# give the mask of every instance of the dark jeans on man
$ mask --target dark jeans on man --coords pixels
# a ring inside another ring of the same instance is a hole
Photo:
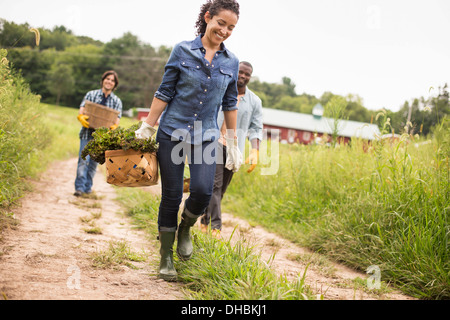
[[[84,193],[88,193],[92,192],[93,181],[96,171],[98,163],[96,162],[88,155],[85,160],[82,159],[81,154],[84,148],[92,138],[92,137],[86,139],[80,139],[80,145],[78,159],[76,176],[75,183],[75,190]]]
[[[221,209],[221,202],[229,184],[231,182],[233,175],[233,171],[229,170],[225,168],[226,158],[226,147],[219,143],[218,152],[222,152],[224,161],[217,163],[216,168],[214,181],[213,192],[210,202],[204,214],[201,219],[201,223],[204,225],[208,225],[211,224],[211,230],[221,230],[222,226]]]
[[[179,208],[183,197],[184,171],[186,155],[188,157],[190,173],[190,194],[185,203],[186,209],[192,214],[198,216],[203,214],[210,201],[213,187],[216,164],[217,142],[204,142],[200,145],[194,145],[181,141],[172,141],[171,137],[158,129],[157,138],[159,145],[157,155],[159,164],[162,189],[162,195],[159,210],[158,223],[159,231],[172,232],[176,231]]]

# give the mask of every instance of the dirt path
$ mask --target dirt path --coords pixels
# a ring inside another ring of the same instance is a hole
[[[265,230],[259,226],[253,227],[246,221],[228,214],[222,213],[223,225],[221,237],[228,240],[233,235],[233,240],[245,238],[247,242],[261,252],[261,256],[279,275],[286,275],[288,279],[295,280],[303,275],[306,269],[306,283],[317,295],[318,299],[322,298],[326,300],[412,300],[414,299],[389,288],[386,284],[382,284],[380,290],[368,290],[367,285],[367,280],[371,275],[356,271],[329,260],[321,255],[296,245],[291,242]],[[369,280],[373,286],[372,280]]]
[[[114,201],[115,193],[114,188],[106,183],[103,173],[98,171],[94,183],[94,189],[99,199],[83,199],[74,197],[74,175],[76,171],[76,158],[61,162],[56,162],[39,181],[34,181],[35,191],[26,195],[15,215],[21,224],[14,230],[9,230],[3,234],[4,242],[0,244],[0,298],[5,296],[9,299],[22,300],[42,299],[47,300],[71,300],[114,299],[118,300],[137,299],[171,300],[182,299],[178,284],[167,283],[156,278],[155,264],[150,262],[156,259],[157,249],[157,242],[146,238],[145,234],[133,228],[129,219],[120,214],[122,208]],[[118,270],[93,268],[91,255],[108,249],[111,240],[114,243],[126,241],[132,252],[141,253],[144,249],[147,262],[132,262],[136,269],[123,266]],[[84,230],[93,227],[80,219],[86,217],[91,218],[93,214],[102,216],[95,220],[95,226],[101,229],[101,234],[88,233]]]
[[[144,233],[133,228],[130,220],[121,213],[122,209],[114,200],[115,196],[114,188],[106,183],[103,173],[97,172],[94,184],[97,199],[81,199],[73,196],[73,187],[76,159],[71,159],[66,161],[56,162],[41,179],[33,182],[35,190],[25,196],[15,214],[20,223],[19,227],[3,232],[4,241],[0,245],[0,298],[4,297],[17,300],[72,300],[109,299],[122,300],[133,299],[168,300],[183,299],[180,284],[165,282],[156,278],[159,245],[155,239],[148,239]],[[235,228],[234,240],[243,235],[249,242],[254,242],[261,251],[265,261],[269,261],[275,252],[275,257],[271,263],[276,271],[293,279],[303,273],[308,262],[312,261],[306,275],[307,283],[318,295],[322,294],[325,299],[411,299],[395,292],[373,294],[355,286],[353,279],[357,278],[366,279],[367,275],[356,272],[325,260],[259,227],[251,227],[247,222],[224,213],[224,226],[222,234],[224,238],[229,238]],[[125,241],[133,252],[144,253],[147,258],[146,262],[131,262],[136,268],[121,266],[119,270],[94,268],[92,264],[92,255],[108,248],[111,242],[116,243]],[[93,234],[84,231],[92,227],[86,221],[88,217],[101,230],[101,234]],[[154,192],[154,188],[149,188],[149,192]]]

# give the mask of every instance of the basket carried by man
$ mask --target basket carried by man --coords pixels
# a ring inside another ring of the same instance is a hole
[[[119,114],[119,111],[113,109],[87,100],[85,102],[85,113],[89,118],[89,128],[96,129],[101,127],[105,127],[109,128],[116,123],[117,118]]]

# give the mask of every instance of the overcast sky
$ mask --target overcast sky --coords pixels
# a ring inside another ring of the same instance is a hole
[[[241,12],[240,19],[232,36],[224,44],[241,59],[251,62],[254,67],[254,75],[262,81],[279,83],[284,76],[290,77],[296,85],[297,94],[307,93],[320,97],[326,90],[341,95],[356,94],[362,97],[365,107],[375,110],[385,107],[396,112],[405,101],[416,97],[436,95],[438,87],[450,82],[450,0],[240,0]],[[131,32],[142,41],[157,47],[161,45],[172,46],[178,42],[193,39],[195,35],[194,24],[203,0],[132,0],[124,1],[86,0],[66,1],[44,0],[0,0],[1,7],[0,18],[17,23],[28,23],[33,27],[44,27],[50,29],[57,25],[65,25],[77,35],[85,35],[104,42],[120,37],[126,32]],[[430,86],[436,89],[429,92]]]

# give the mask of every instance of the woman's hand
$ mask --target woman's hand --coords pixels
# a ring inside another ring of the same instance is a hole
[[[141,126],[138,130],[135,131],[135,137],[138,139],[148,139],[154,135],[156,131],[156,129],[148,124],[146,121],[143,121],[142,125]]]
[[[241,153],[238,147],[238,142],[237,137],[233,138],[229,138],[225,137],[226,141],[227,158],[226,161],[225,168],[234,172],[238,171],[243,162],[243,158]]]

